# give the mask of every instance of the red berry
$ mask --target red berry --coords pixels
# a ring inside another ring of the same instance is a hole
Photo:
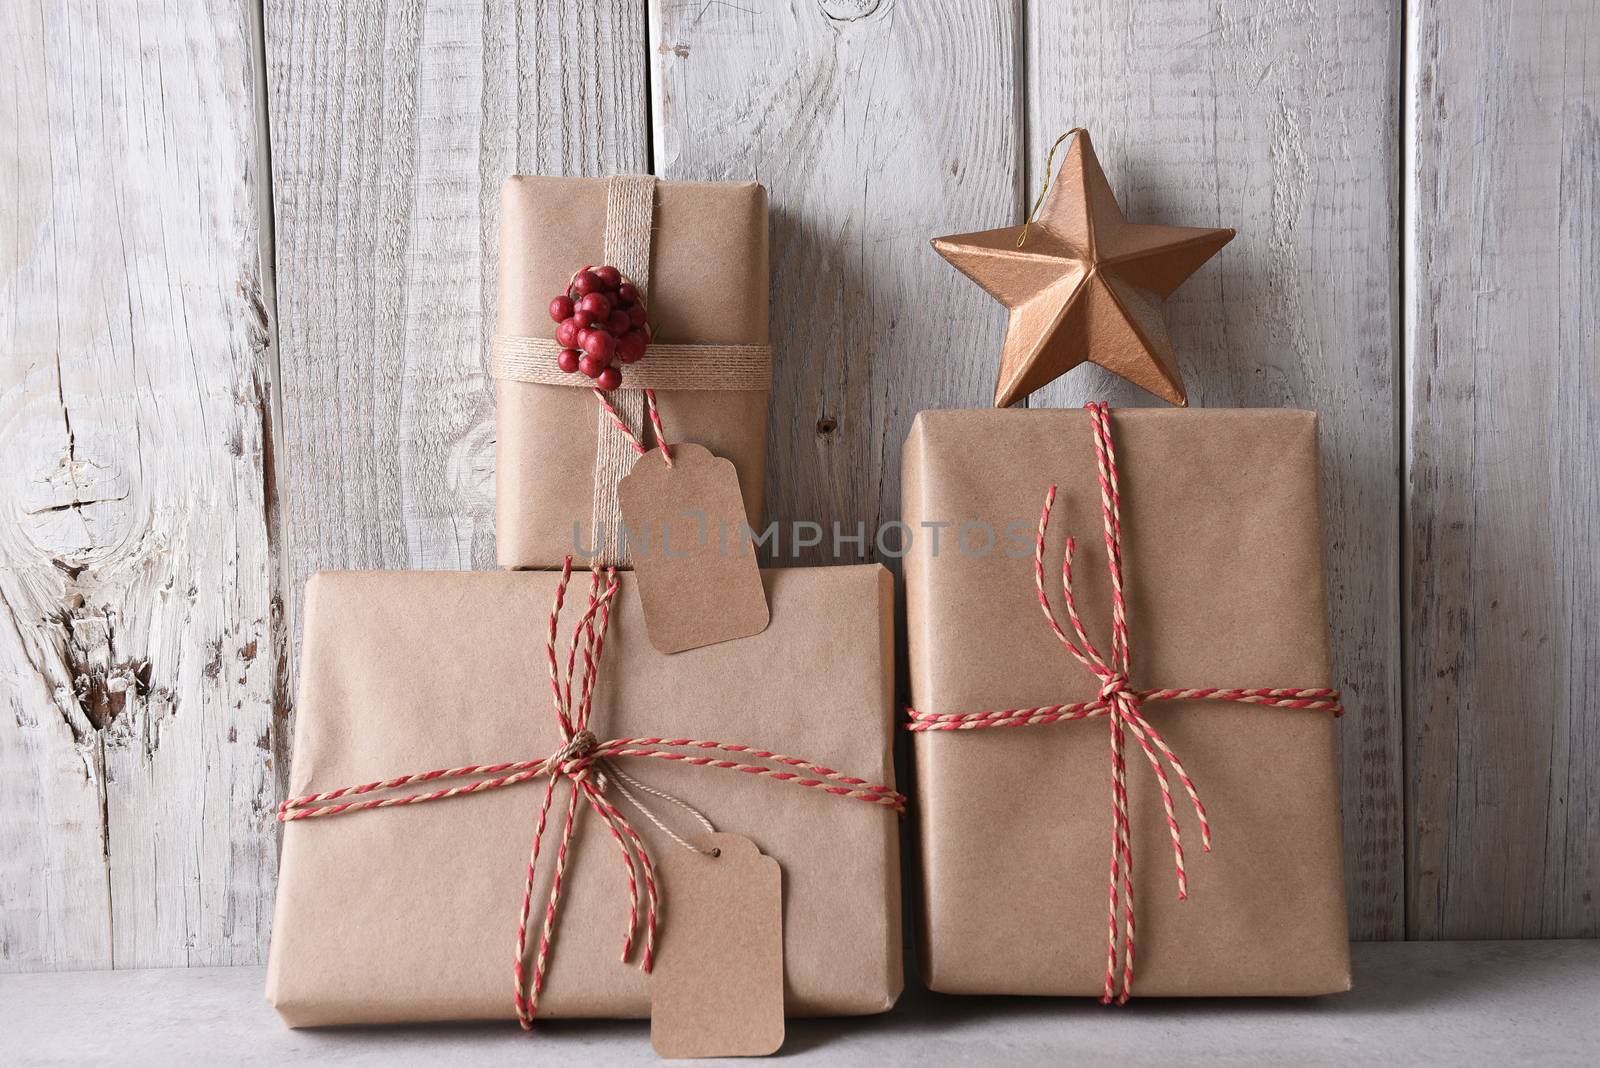
[[[591,269],[585,269],[577,274],[572,281],[571,288],[581,296],[596,292],[606,288],[598,275]]]
[[[609,363],[616,350],[616,339],[603,331],[597,330],[590,330],[584,337],[584,351],[590,355],[602,361],[602,364]]]
[[[610,391],[619,387],[622,380],[621,372],[614,367],[607,366],[596,379],[596,384],[601,390]]]
[[[648,339],[641,331],[633,330],[623,335],[617,343],[617,353],[620,360],[625,363],[633,363],[644,356],[648,343]]]
[[[586,354],[579,361],[578,368],[581,373],[591,378],[598,378],[608,366],[608,362],[591,355]]]
[[[611,312],[605,324],[605,329],[610,333],[616,336],[620,336],[626,332],[631,325],[629,314],[625,311],[618,309]]]
[[[571,299],[563,295],[553,298],[550,302],[548,308],[549,314],[552,320],[559,323],[569,318],[573,314],[574,304]]]
[[[617,288],[617,296],[619,301],[624,304],[630,304],[636,302],[639,298],[638,290],[632,283],[624,281]]]
[[[564,372],[571,373],[579,370],[580,360],[580,354],[572,348],[565,348],[557,356],[558,367]]]
[[[576,323],[580,330],[586,329],[595,325],[598,320],[590,313],[581,309],[576,309],[571,320]]]
[[[603,283],[606,289],[615,290],[622,282],[622,276],[620,272],[615,266],[606,265],[594,269],[594,273]]]
[[[581,328],[576,319],[568,317],[558,325],[555,332],[555,341],[565,348],[579,348],[579,333]]]
[[[635,304],[627,309],[628,320],[631,326],[643,326],[647,318],[647,313],[645,307],[641,304]]]
[[[576,304],[577,309],[592,317],[597,322],[603,322],[611,312],[611,303],[608,297],[600,292],[591,292],[581,297]]]

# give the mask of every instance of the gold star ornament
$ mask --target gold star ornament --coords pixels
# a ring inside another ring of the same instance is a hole
[[[1043,191],[1028,224],[934,239],[935,250],[1010,310],[994,404],[1006,408],[1084,361],[1095,363],[1177,406],[1187,402],[1176,358],[1161,312],[1161,302],[1236,235],[1234,230],[1126,223],[1092,148],[1088,132],[1078,128],[1061,139],[1075,135],[1055,181]]]

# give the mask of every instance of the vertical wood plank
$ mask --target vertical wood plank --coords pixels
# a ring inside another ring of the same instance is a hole
[[[1594,570],[1600,550],[1600,354],[1600,8],[1585,0],[1487,5],[1418,4],[1410,17],[1407,330],[1408,416],[1408,754],[1410,843],[1409,934],[1419,938],[1591,937],[1600,935],[1600,593]]]
[[[914,414],[923,408],[973,407],[990,394],[1003,326],[988,297],[941,262],[928,245],[933,236],[1009,220],[1017,214],[1017,17],[1011,5],[973,0],[902,4],[887,0],[836,0],[746,5],[660,0],[651,4],[656,169],[660,177],[704,180],[759,179],[771,195],[772,331],[776,362],[769,437],[767,517],[787,540],[794,522],[818,522],[825,534],[815,547],[777,546],[782,564],[878,558],[872,535],[881,523],[899,519],[899,451]],[[848,538],[864,528],[866,544],[832,543],[833,523]]]
[[[644,13],[641,2],[608,0],[530,5],[511,0],[332,5],[315,0],[281,0],[267,5],[268,77],[274,173],[292,581],[296,596],[307,574],[321,568],[464,568],[493,566],[493,405],[484,352],[493,314],[499,187],[508,174],[522,172],[582,174],[646,170]]]
[[[1399,673],[1397,365],[1397,64],[1399,20],[1390,5],[1340,0],[1214,4],[1193,0],[1101,0],[1095,3],[1029,5],[1029,186],[1042,180],[1043,151],[1060,131],[1086,125],[1126,215],[1133,221],[1237,228],[1239,236],[1168,301],[1167,315],[1192,405],[1199,407],[1302,407],[1319,412],[1335,676],[1350,709],[1341,727],[1346,864],[1353,937],[1380,940],[1404,935]],[[1065,407],[1093,398],[1131,405],[1157,404],[1156,399],[1095,367],[1082,367],[1036,395],[1034,403]]]
[[[0,9],[0,43],[9,71],[0,130],[0,496],[0,903],[0,970],[256,962],[264,951],[275,867],[272,750],[280,702],[282,627],[270,510],[274,474],[269,453],[272,379],[261,287],[253,43],[244,6],[196,1],[172,5],[11,4]]]

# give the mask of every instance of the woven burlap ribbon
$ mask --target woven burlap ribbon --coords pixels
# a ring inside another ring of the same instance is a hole
[[[652,343],[643,362],[622,366],[622,385],[609,395],[618,424],[644,430],[646,389],[769,391],[772,365],[770,347],[763,345],[712,345]],[[647,174],[609,177],[603,259],[630,280],[648,303],[656,178]],[[617,485],[637,458],[633,440],[618,431],[604,405],[597,405],[592,536],[600,554],[592,560],[598,566],[628,564]],[[562,348],[551,338],[495,334],[491,344],[490,373],[496,379],[544,385],[589,388],[594,384],[585,376],[560,371],[555,359]]]

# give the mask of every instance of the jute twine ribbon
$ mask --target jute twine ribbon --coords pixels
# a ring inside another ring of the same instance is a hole
[[[1332,689],[1266,688],[1247,689],[1191,688],[1135,689],[1130,682],[1131,664],[1122,554],[1123,528],[1109,405],[1091,402],[1088,407],[1092,426],[1112,596],[1110,657],[1104,657],[1085,631],[1074,600],[1071,566],[1076,540],[1068,538],[1062,569],[1064,601],[1076,642],[1060,627],[1045,591],[1044,544],[1057,486],[1049,485],[1038,527],[1034,561],[1034,585],[1039,605],[1052,632],[1070,654],[1100,681],[1099,693],[1090,702],[941,715],[909,709],[911,731],[956,731],[1033,725],[1105,717],[1109,720],[1113,831],[1110,855],[1107,961],[1101,1002],[1123,1004],[1130,998],[1133,979],[1135,923],[1131,837],[1126,784],[1125,739],[1130,732],[1146,756],[1158,783],[1173,850],[1179,900],[1187,899],[1187,882],[1180,826],[1176,816],[1167,766],[1178,780],[1196,811],[1204,853],[1211,850],[1211,826],[1195,785],[1178,758],[1143,712],[1143,704],[1153,701],[1210,700],[1343,714],[1338,691]],[[1119,906],[1123,918],[1121,939],[1118,930]]]
[[[554,712],[563,742],[553,753],[540,759],[473,765],[428,771],[292,798],[280,805],[277,820],[288,822],[432,802],[504,788],[539,779],[547,780],[537,817],[520,906],[514,960],[514,1006],[523,1029],[532,1029],[547,970],[581,800],[603,822],[619,851],[627,885],[628,913],[621,960],[631,960],[640,930],[640,885],[644,897],[643,944],[639,965],[647,973],[653,966],[661,894],[648,848],[624,814],[605,796],[613,788],[681,847],[707,852],[676,835],[636,794],[643,793],[685,808],[709,831],[715,827],[688,803],[639,782],[614,765],[623,758],[655,758],[692,766],[737,772],[905,812],[906,797],[888,787],[873,784],[804,759],[739,744],[683,738],[641,737],[599,741],[589,727],[598,670],[619,577],[615,568],[593,569],[586,607],[574,627],[563,674],[556,651],[559,623],[573,564],[568,556],[558,582],[548,624],[546,650]],[[543,840],[559,784],[570,784],[531,975],[527,969],[529,922]],[[394,795],[390,792],[425,783],[457,783],[430,792]]]
[[[645,360],[622,366],[622,382],[610,401],[605,391],[593,390],[599,401],[592,518],[598,565],[626,565],[627,557],[617,485],[630,469],[636,453],[646,452],[631,427],[642,427],[647,411],[660,439],[660,420],[653,389],[767,391],[771,388],[772,360],[770,347],[762,345],[672,344],[652,342]],[[643,299],[648,297],[656,178],[648,175],[627,175],[608,178],[603,258],[635,285]],[[587,377],[561,371],[555,360],[562,348],[551,338],[496,334],[491,342],[490,373],[498,380],[591,389]],[[621,437],[608,432],[613,426],[622,431]]]

